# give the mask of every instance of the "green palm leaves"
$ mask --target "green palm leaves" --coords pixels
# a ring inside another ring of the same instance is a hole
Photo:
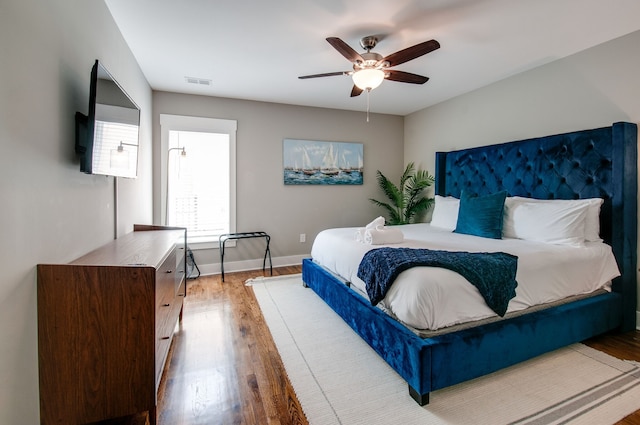
[[[401,177],[399,186],[397,186],[386,178],[378,169],[377,174],[377,180],[379,186],[390,201],[390,203],[383,202],[373,199],[369,199],[375,204],[387,210],[389,214],[389,218],[386,223],[390,225],[408,224],[420,213],[428,210],[434,204],[434,199],[422,196],[422,191],[434,183],[434,177],[424,170],[416,170],[413,162],[409,162]]]

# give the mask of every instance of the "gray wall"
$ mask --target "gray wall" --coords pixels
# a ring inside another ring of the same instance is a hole
[[[119,234],[130,231],[134,222],[152,222],[151,90],[116,26],[104,2],[72,0],[2,0],[0,6],[0,141],[3,151],[0,157],[2,208],[0,224],[1,243],[0,267],[3,271],[0,289],[0,425],[39,424],[36,304],[36,263],[66,263],[114,238],[114,178],[85,175],[79,171],[79,163],[74,152],[74,115],[76,111],[88,113],[90,71],[95,59],[100,59],[142,110],[140,177],[135,180],[119,180]]]
[[[377,185],[375,174],[378,169],[394,181],[399,179],[403,163],[403,117],[378,114],[372,114],[367,124],[365,112],[354,112],[162,92],[153,92],[154,146],[160,146],[159,114],[187,115],[237,120],[237,231],[263,230],[271,235],[271,249],[275,264],[299,261],[299,257],[309,255],[314,236],[326,227],[362,226],[384,212],[370,202],[369,198],[384,198]],[[364,184],[349,186],[285,186],[283,182],[282,143],[284,138],[290,138],[364,143]],[[225,251],[225,270],[233,270],[234,262],[263,257],[264,243],[260,240],[238,242],[237,248]],[[206,272],[216,271],[219,265],[219,254],[217,248],[195,252],[197,264]],[[156,167],[154,173],[154,207],[156,224],[160,222],[160,169]],[[160,151],[154,152],[154,164],[160,165]],[[300,233],[306,234],[306,243],[299,243]]]
[[[502,81],[405,117],[405,162],[414,160],[433,170],[436,151],[478,146],[578,130],[608,126],[617,121],[640,122],[640,55],[637,50],[640,45],[640,31],[631,34],[563,59]]]

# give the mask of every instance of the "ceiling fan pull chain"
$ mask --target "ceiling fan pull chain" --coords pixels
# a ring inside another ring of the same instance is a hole
[[[369,118],[370,104],[369,96],[371,89],[367,89],[367,114],[366,121],[369,122]]]

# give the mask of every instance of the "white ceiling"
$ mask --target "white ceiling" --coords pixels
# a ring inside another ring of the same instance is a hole
[[[361,37],[375,34],[381,39],[374,51],[383,56],[427,40],[435,39],[441,43],[441,49],[393,68],[430,77],[424,86],[387,81],[370,93],[371,112],[405,115],[516,74],[564,57],[640,29],[640,0],[277,0],[104,0],[152,88],[156,90],[351,110],[366,110],[366,94],[353,98],[349,96],[353,83],[348,75],[302,80],[296,78],[301,75],[350,70],[352,65],[324,39],[331,36],[339,37],[360,53],[365,51],[358,44]],[[211,80],[211,86],[187,83],[185,77]]]

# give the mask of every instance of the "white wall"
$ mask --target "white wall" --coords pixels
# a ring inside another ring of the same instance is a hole
[[[631,34],[522,74],[513,77],[407,116],[405,120],[405,162],[414,160],[434,170],[435,152],[490,144],[592,128],[608,126],[617,121],[640,122],[640,55],[637,50],[640,45],[640,31]]]
[[[365,112],[344,111],[162,92],[153,92],[154,124],[154,146],[160,146],[159,114],[189,115],[237,120],[237,231],[265,231],[271,235],[271,254],[276,259],[309,255],[312,242],[318,232],[329,227],[362,226],[384,212],[370,202],[369,198],[385,199],[377,186],[376,171],[379,170],[395,181],[401,176],[403,161],[403,133],[404,119],[399,116],[372,114],[367,124]],[[350,142],[363,143],[364,165],[364,184],[349,186],[285,186],[283,182],[282,143],[284,138]],[[264,241],[255,239],[239,242],[237,249],[225,250],[225,270],[232,270],[234,261],[261,258],[264,252]],[[195,252],[197,264],[207,271],[216,270],[215,264],[219,264],[219,253],[217,249]],[[161,191],[160,170],[156,168],[154,175],[154,201],[155,221],[159,223]],[[154,163],[160,165],[160,152],[156,149]],[[300,233],[306,234],[306,243],[299,243]]]
[[[0,190],[2,202],[0,225],[0,267],[3,271],[0,288],[0,425],[39,424],[36,301],[36,263],[65,263],[114,238],[114,178],[91,176],[79,172],[79,163],[74,152],[74,115],[76,111],[88,113],[90,70],[96,58],[101,61],[142,109],[140,179],[119,181],[119,234],[130,231],[134,222],[152,222],[151,113],[151,91],[103,1],[76,0],[1,0],[0,5],[0,93]]]

